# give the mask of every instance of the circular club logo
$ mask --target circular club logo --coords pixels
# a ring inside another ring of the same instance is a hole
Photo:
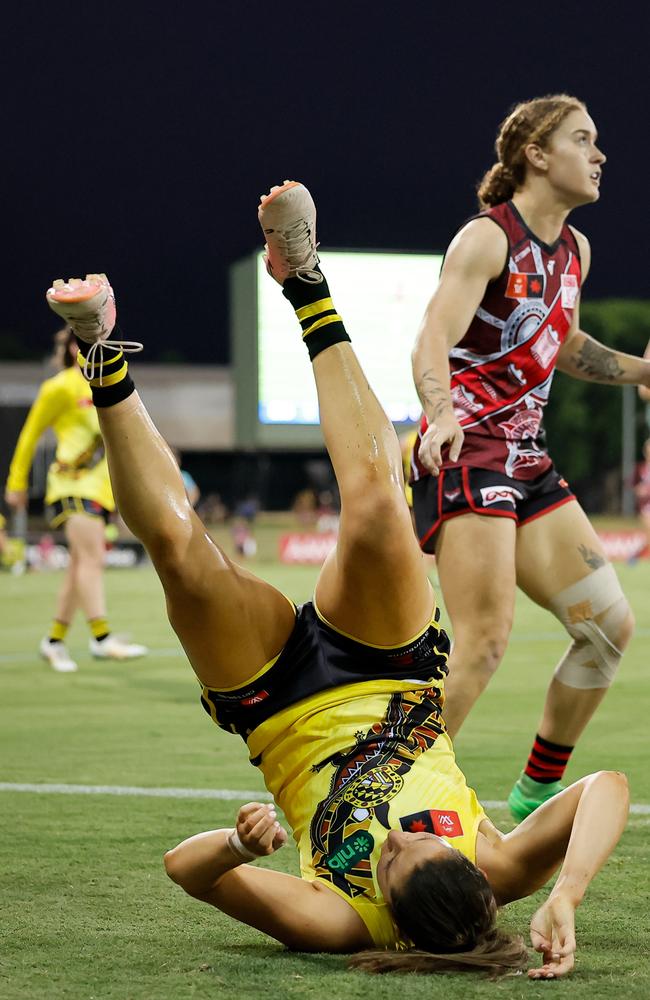
[[[403,787],[404,781],[401,775],[390,765],[382,765],[371,770],[353,782],[345,791],[343,796],[344,800],[356,806],[363,807],[373,807],[389,800],[396,796]]]

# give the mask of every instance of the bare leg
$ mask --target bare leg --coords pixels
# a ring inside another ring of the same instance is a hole
[[[437,542],[436,555],[439,576],[446,607],[452,624],[454,639],[449,664],[444,715],[449,734],[454,738],[475,702],[486,687],[500,663],[505,651],[512,625],[515,593],[515,552],[516,528],[514,520],[467,513],[443,523]]]
[[[607,561],[598,537],[578,503],[570,503],[522,527],[518,532],[517,549],[517,574],[519,585],[537,603],[547,608],[555,595],[585,577]],[[570,746],[574,746],[607,691],[607,687],[584,690],[570,687],[553,678],[550,683],[538,731],[540,736],[554,743]],[[634,623],[631,611],[613,640],[619,649],[624,649],[631,638]]]
[[[69,594],[65,596],[75,610],[77,606],[81,606],[87,620],[106,617],[106,607],[103,578],[105,551],[104,526],[102,519],[82,514],[73,514],[65,521],[65,531],[70,553],[70,566],[68,571],[70,579]],[[59,615],[57,608],[57,617],[63,621],[71,621],[71,616],[66,618]]]
[[[341,495],[341,521],[337,547],[323,566],[316,589],[316,600],[323,615],[338,628],[364,641],[378,645],[397,645],[410,639],[430,622],[434,601],[404,495],[401,452],[395,431],[369,385],[350,344],[339,342],[316,356],[313,366],[318,392],[321,424]]]
[[[56,599],[55,618],[58,621],[66,624],[70,624],[79,605],[75,580],[76,570],[73,553],[69,549],[70,555],[70,561],[68,566],[65,571],[63,580]]]
[[[282,593],[236,565],[213,543],[190,504],[173,454],[154,426],[137,392],[121,402],[98,410],[102,435],[106,446],[112,485],[121,515],[133,533],[144,543],[164,587],[169,618],[201,682],[213,687],[238,686],[253,675],[280,651],[294,627],[294,610]]]

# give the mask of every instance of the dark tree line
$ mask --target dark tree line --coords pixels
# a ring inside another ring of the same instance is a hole
[[[580,381],[556,372],[545,419],[549,448],[557,468],[566,476],[590,509],[609,507],[620,483],[618,476],[621,459],[622,413],[623,393],[621,388]],[[650,301],[641,300],[609,299],[584,303],[581,308],[581,328],[606,346],[631,354],[642,355],[650,339]],[[636,396],[635,455],[640,458],[642,442],[650,431],[645,422],[645,407]]]

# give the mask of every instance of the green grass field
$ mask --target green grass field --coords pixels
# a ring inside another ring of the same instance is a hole
[[[633,814],[621,844],[593,886],[578,916],[578,967],[572,979],[551,984],[512,978],[494,984],[471,977],[371,977],[346,971],[344,957],[292,955],[268,939],[189,899],[166,878],[161,862],[163,852],[184,837],[201,829],[231,825],[239,802],[213,799],[20,792],[0,790],[0,991],[1,1000],[93,1000],[176,1000],[203,997],[387,998],[404,991],[410,998],[539,997],[551,991],[579,998],[649,997],[648,835],[650,815]],[[130,664],[104,664],[91,661],[81,620],[71,630],[69,644],[81,667],[76,675],[56,675],[34,653],[52,612],[57,575],[0,576],[1,629],[0,782],[156,788],[262,790],[259,774],[248,764],[244,745],[215,728],[199,705],[197,684],[166,621],[161,589],[150,569],[108,573],[111,622],[151,647],[149,658]],[[527,755],[552,667],[566,644],[556,620],[521,598],[517,608],[515,629],[505,662],[464,729],[456,747],[460,763],[482,800],[503,800]],[[569,779],[603,767],[627,771],[634,803],[650,803],[647,745],[650,563],[620,567],[621,580],[637,615],[638,632],[616,683],[573,756]],[[254,568],[299,601],[310,597],[315,571],[264,564]],[[525,931],[536,901],[527,900],[510,908],[501,918],[509,928]],[[273,865],[297,873],[297,857],[291,846],[270,860]],[[510,826],[504,809],[490,810],[497,825]]]

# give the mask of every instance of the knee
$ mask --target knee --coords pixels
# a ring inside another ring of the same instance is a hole
[[[608,565],[601,568],[557,596],[552,603],[552,609],[565,626],[573,641],[566,654],[556,670],[556,678],[567,686],[588,689],[609,687],[616,674],[625,648],[634,633],[634,615],[621,589],[613,568]]]
[[[192,537],[192,529],[189,519],[180,517],[158,522],[146,543],[147,550],[158,571],[170,576],[177,574],[185,563],[188,550]]]
[[[71,558],[71,563],[73,567],[73,571],[78,573],[102,571],[104,565],[105,553],[105,548],[102,542],[102,545],[86,546],[78,550]]]
[[[405,518],[410,525],[410,514],[402,490],[389,482],[375,482],[370,479],[360,478],[353,491],[348,489],[345,499],[343,516],[346,523],[346,532],[348,536],[360,542],[367,540],[375,549],[380,545],[384,546],[394,540],[399,541],[401,535],[395,531],[396,526]]]
[[[168,877],[177,884],[182,884],[182,869],[178,861],[178,853],[176,849],[172,849],[164,853],[163,860],[164,867]]]
[[[512,626],[512,616],[502,612],[488,617],[478,617],[467,627],[454,627],[454,641],[453,656],[464,668],[483,677],[486,682],[493,676],[501,662],[506,650]]]
[[[626,607],[624,615],[620,624],[617,629],[613,640],[615,644],[621,651],[625,649],[631,640],[634,633],[636,624],[634,615],[631,608],[626,601]]]

